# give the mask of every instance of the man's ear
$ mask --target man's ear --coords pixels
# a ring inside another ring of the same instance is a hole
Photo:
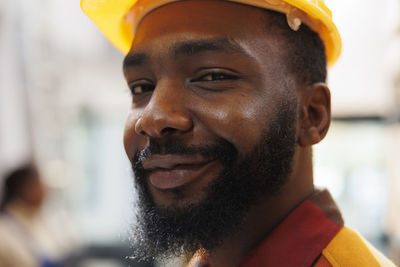
[[[304,147],[313,145],[319,143],[325,136],[329,128],[331,120],[331,102],[330,91],[325,83],[316,83],[301,91],[300,94],[300,109],[299,127],[298,144]]]

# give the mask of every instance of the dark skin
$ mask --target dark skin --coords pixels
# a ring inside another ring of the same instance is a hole
[[[265,197],[257,205],[250,208],[241,231],[227,238],[216,250],[208,252],[211,266],[237,266],[268,234],[286,215],[313,192],[312,155],[311,146],[322,140],[326,134],[330,123],[330,91],[324,83],[306,85],[297,83],[294,75],[288,74],[282,61],[284,49],[279,36],[267,33],[260,25],[265,15],[261,9],[227,2],[198,0],[173,3],[162,7],[148,14],[139,25],[131,50],[124,62],[124,73],[128,84],[133,92],[132,104],[125,128],[124,145],[131,162],[135,153],[148,145],[151,139],[164,140],[172,136],[178,138],[189,145],[208,144],[221,137],[233,144],[242,156],[247,155],[260,141],[261,135],[278,108],[279,100],[287,96],[287,90],[292,90],[298,97],[298,117],[296,129],[296,148],[293,169],[288,181],[278,195]],[[151,173],[147,183],[155,204],[161,206],[184,207],[189,203],[197,203],[204,198],[202,189],[217,176],[222,167],[218,161],[204,162],[197,159],[195,167],[182,164],[179,170],[168,169],[160,174],[172,176],[176,174],[180,182],[158,182],[156,171]],[[161,160],[164,164],[170,160],[167,156]],[[177,161],[186,159],[171,159]]]

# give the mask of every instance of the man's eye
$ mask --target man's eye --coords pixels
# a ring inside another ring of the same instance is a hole
[[[216,81],[232,79],[236,79],[236,77],[234,76],[222,73],[210,73],[203,76],[199,79],[197,80],[202,81]]]
[[[148,92],[152,92],[154,89],[154,85],[150,84],[138,84],[130,86],[130,88],[132,95],[140,95]]]

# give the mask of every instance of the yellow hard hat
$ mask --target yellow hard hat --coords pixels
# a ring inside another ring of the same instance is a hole
[[[111,42],[116,47],[125,54],[129,52],[137,26],[143,17],[153,10],[159,7],[179,0],[81,0],[81,9],[88,15]],[[303,22],[313,30],[318,33],[324,44],[326,49],[326,54],[329,65],[333,65],[341,54],[341,40],[340,35],[335,25],[332,20],[332,13],[322,0],[226,0],[276,11],[286,14],[289,26],[296,31]]]

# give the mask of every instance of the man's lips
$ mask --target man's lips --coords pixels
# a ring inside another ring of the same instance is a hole
[[[164,169],[172,169],[177,166],[180,165],[197,165],[206,163],[209,160],[206,160],[202,157],[198,155],[193,156],[179,155],[174,155],[168,154],[166,155],[155,155],[150,158],[143,160],[142,165],[145,170],[151,170],[159,168]]]
[[[149,182],[156,188],[164,190],[177,188],[185,185],[205,175],[209,169],[213,167],[216,161],[206,159],[199,155],[155,155],[150,158],[144,160],[142,165],[145,170],[149,172]]]

